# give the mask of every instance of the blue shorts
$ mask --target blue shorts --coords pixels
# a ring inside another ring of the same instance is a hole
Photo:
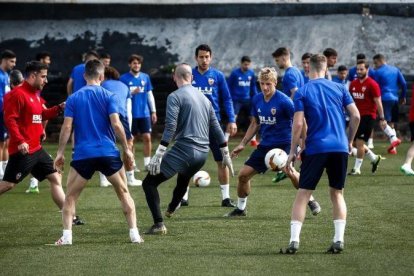
[[[70,164],[82,177],[88,180],[92,178],[93,174],[97,171],[99,171],[106,176],[110,176],[117,172],[122,168],[123,164],[122,160],[118,157],[110,156],[102,157],[90,158],[78,160],[73,160]]]
[[[133,118],[132,125],[132,129],[131,131],[134,136],[138,134],[150,133],[152,132],[151,123],[151,119],[150,117],[147,117],[143,118]]]
[[[398,122],[399,112],[399,108],[398,101],[382,101],[382,103],[384,111],[384,116],[386,121],[389,122],[393,122],[397,123]]]
[[[234,114],[237,116],[239,113],[241,109],[246,109],[249,115],[250,115],[251,107],[251,101],[249,100],[240,101],[236,101],[234,100],[233,102]]]
[[[7,129],[4,122],[4,115],[2,110],[0,113],[0,142],[3,142],[8,139],[8,134]]]
[[[299,188],[309,190],[315,190],[325,168],[328,176],[329,184],[330,187],[340,190],[344,188],[347,171],[348,157],[348,153],[340,152],[332,152],[306,155],[306,149],[301,155],[302,162],[300,175],[299,182]]]
[[[125,132],[126,138],[128,140],[132,139],[132,136],[129,126],[128,118],[123,116],[124,115],[119,114],[119,117],[122,124]]]
[[[290,144],[284,144],[276,145],[271,147],[265,146],[263,146],[259,144],[256,150],[253,151],[249,158],[245,163],[245,165],[252,167],[253,169],[259,173],[263,173],[267,171],[267,167],[265,163],[265,157],[267,153],[271,150],[275,148],[278,148],[284,150],[288,155],[290,151]]]

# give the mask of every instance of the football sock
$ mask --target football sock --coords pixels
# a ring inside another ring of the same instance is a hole
[[[373,138],[369,138],[367,143],[368,145],[372,145],[373,143]]]
[[[68,241],[72,242],[72,230],[65,230],[64,228],[63,233],[63,239],[64,241]]]
[[[226,132],[225,135],[225,141],[227,142],[229,140],[230,134],[231,133]]]
[[[144,166],[150,165],[149,164],[151,160],[151,157],[144,157]]]
[[[384,132],[390,140],[390,142],[392,142],[397,139],[396,137],[396,133],[394,129],[393,129],[388,125],[387,125],[384,130]]]
[[[31,177],[30,180],[30,188],[34,188],[38,187],[38,181],[35,177]]]
[[[372,151],[368,149],[366,152],[366,155],[368,159],[372,162],[376,161],[377,159],[377,155],[375,155]]]
[[[164,222],[163,221],[163,219],[160,208],[160,199],[159,194],[157,188],[159,185],[167,179],[161,172],[160,174],[154,175],[147,174],[147,175],[143,181],[143,182],[142,186],[145,193],[147,204],[151,211],[154,223]]]
[[[222,198],[223,200],[229,198],[230,198],[229,191],[229,186],[230,188],[229,184],[222,184],[224,185],[220,185],[221,192],[222,194]]]
[[[0,176],[2,179],[4,175],[3,162],[4,161],[0,161]]]
[[[312,194],[309,199],[309,201],[314,201],[315,200]]]
[[[344,240],[344,235],[346,223],[346,220],[338,219],[339,220],[334,220],[335,236],[334,234],[333,242],[341,241],[342,243]]]
[[[292,220],[291,223],[291,235],[290,242],[295,241],[295,242],[299,242],[299,238],[301,230],[302,224],[302,222],[294,220]]]
[[[131,228],[129,231],[130,238],[132,242],[137,241],[139,237],[139,233],[137,228]]]
[[[357,158],[356,157],[355,162],[354,169],[356,170],[360,170],[361,166],[363,162],[363,159]]]
[[[101,183],[104,182],[108,181],[105,175],[100,172],[99,173],[100,181]]]
[[[189,189],[190,189],[188,185],[187,190],[182,199],[186,201],[188,200],[189,194]]]
[[[133,182],[134,180],[134,170],[130,171],[126,171],[126,175],[128,183],[129,182]]]
[[[239,196],[237,204],[237,208],[240,210],[245,210],[247,203],[247,197],[243,198],[240,198]]]
[[[251,140],[252,141],[256,141],[256,135],[254,135]]]
[[[6,168],[8,163],[8,160],[4,160],[6,161],[2,161],[2,166],[4,172]]]

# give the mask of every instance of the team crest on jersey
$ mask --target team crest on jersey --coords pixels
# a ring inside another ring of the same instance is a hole
[[[251,76],[248,76],[248,77],[249,82],[252,78]]]
[[[23,173],[17,173],[16,176],[16,180],[19,180],[21,178],[22,174]]]
[[[261,112],[261,110],[262,109],[258,108],[257,112]]]
[[[216,81],[212,78],[208,78],[208,82],[211,87],[215,82]]]
[[[33,102],[34,102],[33,98],[30,98],[30,101]]]
[[[239,76],[238,80],[242,80],[241,76],[240,78]]]
[[[366,88],[366,86],[363,86],[362,88],[362,92],[365,92]]]
[[[196,81],[194,79],[192,82],[192,85],[196,84]]]
[[[144,86],[145,86],[145,83],[147,83],[143,80],[141,80],[141,85]]]
[[[272,107],[274,108],[271,108],[271,114],[274,116],[276,113],[276,108]]]

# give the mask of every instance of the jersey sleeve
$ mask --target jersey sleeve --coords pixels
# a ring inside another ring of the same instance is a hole
[[[372,81],[371,84],[372,89],[371,92],[373,97],[377,98],[381,96],[381,91],[379,85],[374,81]]]
[[[287,73],[286,73],[285,77],[286,79],[284,83],[287,87],[286,88],[290,91],[294,88],[299,88],[299,86],[298,81],[294,75],[295,74]]]
[[[221,93],[221,97],[223,101],[226,113],[228,117],[229,122],[231,123],[235,123],[235,118],[233,104],[231,96],[224,76],[222,73],[218,73],[218,81],[219,89]]]
[[[348,90],[344,87],[339,88],[342,90],[343,98],[343,107],[345,107],[349,105],[350,104],[354,103],[354,101],[352,97],[350,92],[348,91],[346,91]]]
[[[284,111],[287,117],[289,118],[293,118],[295,110],[295,108],[293,102],[290,98],[286,98],[284,102]]]
[[[109,100],[107,105],[108,111],[108,115],[110,115],[114,113],[119,113],[119,105],[120,107],[119,99],[116,94],[111,93],[110,97],[109,95]]]
[[[69,97],[66,102],[64,113],[64,117],[69,117],[73,118],[74,116],[74,109],[73,100],[73,96],[69,96]]]
[[[304,99],[305,101],[304,94],[304,90],[305,89],[301,88],[297,90],[294,96],[294,112],[297,112],[304,111]]]
[[[175,134],[177,127],[178,118],[180,111],[180,104],[179,100],[174,94],[170,94],[167,98],[166,113],[164,131],[161,140],[169,144],[172,140]]]
[[[12,92],[16,93],[7,98],[6,102],[4,104],[4,122],[9,132],[10,136],[15,138],[18,144],[22,144],[25,140],[23,136],[20,132],[18,121],[20,117],[20,111],[24,104],[24,100],[22,96],[16,92]]]
[[[407,89],[407,84],[405,79],[402,74],[400,70],[398,68],[398,83],[401,88],[402,92],[401,91],[400,99],[402,99],[406,97]]]

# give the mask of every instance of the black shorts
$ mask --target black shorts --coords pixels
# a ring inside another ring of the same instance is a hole
[[[131,131],[134,136],[138,134],[150,133],[152,132],[151,123],[151,119],[150,117],[147,117],[143,118],[133,118],[132,123],[132,127]]]
[[[355,136],[355,139],[360,139],[365,141],[366,143],[370,137],[372,131],[374,127],[375,121],[370,115],[365,115],[361,117],[360,123],[358,127],[358,129]]]
[[[0,142],[3,142],[8,139],[8,134],[7,129],[4,122],[4,115],[2,111],[0,113]]]
[[[128,118],[123,116],[120,113],[119,117],[122,124],[125,132],[126,138],[128,140],[132,139],[132,136],[129,125]]]
[[[411,134],[411,142],[413,142],[414,140],[414,122],[410,122],[409,125],[410,130]]]
[[[110,176],[117,172],[121,169],[123,165],[122,160],[118,157],[109,156],[105,157],[90,158],[79,160],[74,160],[70,163],[71,167],[75,169],[78,173],[80,175],[84,178],[88,180],[92,178],[93,174],[97,171],[99,171],[106,176]]]
[[[42,181],[49,175],[57,171],[53,168],[53,161],[49,154],[43,149],[41,149],[31,154],[24,155],[20,152],[10,155],[3,179],[5,181],[17,184],[17,183],[21,182],[30,172],[37,180]]]
[[[265,157],[267,153],[271,150],[275,148],[278,148],[283,150],[288,154],[289,154],[290,148],[290,144],[285,144],[277,145],[272,147],[268,147],[262,146],[259,144],[256,150],[253,151],[249,158],[244,164],[251,167],[259,173],[263,173],[267,171],[268,169],[265,163]]]
[[[299,182],[299,188],[309,190],[315,190],[325,168],[327,173],[330,187],[340,190],[344,188],[347,171],[348,157],[348,153],[338,152],[323,153],[310,155],[306,155],[306,149],[301,155],[302,162],[300,175]]]

